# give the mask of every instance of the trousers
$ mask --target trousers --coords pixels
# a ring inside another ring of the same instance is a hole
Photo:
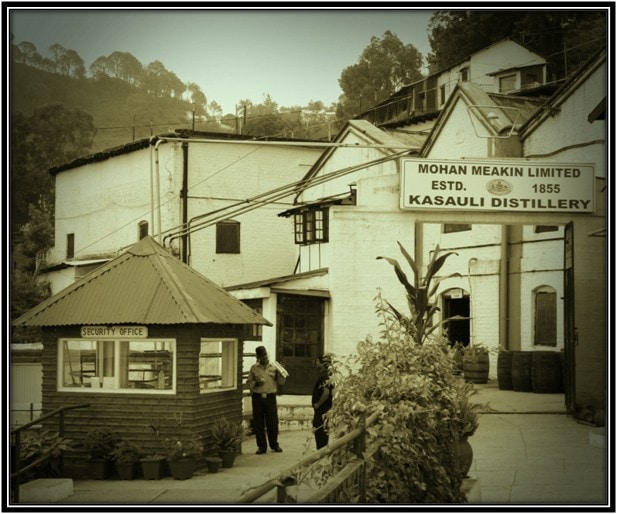
[[[323,414],[325,413],[318,410],[314,410],[314,414],[312,422],[312,425],[314,429],[314,434],[316,445],[316,449],[320,450],[319,449],[327,445],[329,440],[329,436],[324,427]]]
[[[278,448],[278,419],[276,398],[276,394],[269,394],[264,398],[258,393],[252,393],[253,424],[255,432],[257,445],[259,449],[267,449],[267,441],[271,449]]]

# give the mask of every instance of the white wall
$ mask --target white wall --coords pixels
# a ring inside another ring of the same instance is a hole
[[[138,241],[138,223],[143,220],[149,222],[149,233],[158,240],[158,211],[152,209],[151,192],[160,189],[161,227],[165,236],[180,229],[182,218],[180,195],[183,172],[183,151],[180,143],[166,142],[158,146],[158,167],[152,147],[63,171],[56,176],[56,246],[50,253],[48,264],[52,265],[66,260],[66,238],[69,233],[75,234],[75,260],[114,255]],[[295,147],[218,143],[194,143],[189,143],[188,218],[215,211],[301,179],[321,153],[320,147]],[[260,204],[259,208],[245,214],[225,216],[241,223],[241,254],[216,254],[216,230],[214,226],[195,232],[190,239],[192,267],[218,284],[225,286],[293,273],[296,260],[292,220],[277,215],[291,206],[293,197],[289,196],[274,203]],[[48,274],[56,292],[68,285],[66,272]],[[180,247],[177,238],[172,244],[177,251]],[[163,245],[168,246],[168,239],[160,238]]]

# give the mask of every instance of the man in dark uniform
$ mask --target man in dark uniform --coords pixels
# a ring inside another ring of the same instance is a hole
[[[324,426],[324,414],[329,411],[332,405],[332,394],[334,386],[330,381],[330,369],[331,361],[330,357],[326,355],[321,355],[315,362],[315,366],[319,368],[320,374],[315,383],[312,394],[312,406],[314,410],[314,416],[312,422],[316,444],[316,449],[319,449],[327,445],[329,438]]]
[[[278,442],[278,419],[276,398],[277,384],[283,385],[286,379],[274,364],[270,363],[267,352],[264,346],[258,346],[256,350],[257,363],[252,366],[249,373],[247,382],[251,393],[252,400],[253,422],[258,450],[256,454],[265,454],[267,449],[267,437],[270,448],[276,452],[282,452]]]

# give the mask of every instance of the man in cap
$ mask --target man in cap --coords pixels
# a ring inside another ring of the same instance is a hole
[[[260,346],[256,348],[257,361],[250,369],[247,382],[251,395],[252,400],[253,422],[258,450],[256,454],[265,454],[267,449],[267,442],[273,452],[282,452],[278,442],[278,419],[276,398],[277,384],[283,385],[286,379],[274,364],[270,363],[267,352],[264,346]]]

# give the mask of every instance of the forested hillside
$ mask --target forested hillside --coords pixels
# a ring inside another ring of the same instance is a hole
[[[179,128],[190,128],[192,121],[192,106],[190,102],[171,97],[162,97],[154,98],[145,91],[119,79],[104,77],[98,79],[84,78],[78,79],[37,69],[21,63],[14,63],[11,70],[11,112],[20,112],[27,117],[32,115],[35,109],[52,104],[61,103],[71,108],[78,108],[92,115],[96,130],[91,150],[94,152],[124,144],[133,140]],[[212,121],[208,123],[200,120],[198,130],[219,131],[232,131],[233,129]]]

